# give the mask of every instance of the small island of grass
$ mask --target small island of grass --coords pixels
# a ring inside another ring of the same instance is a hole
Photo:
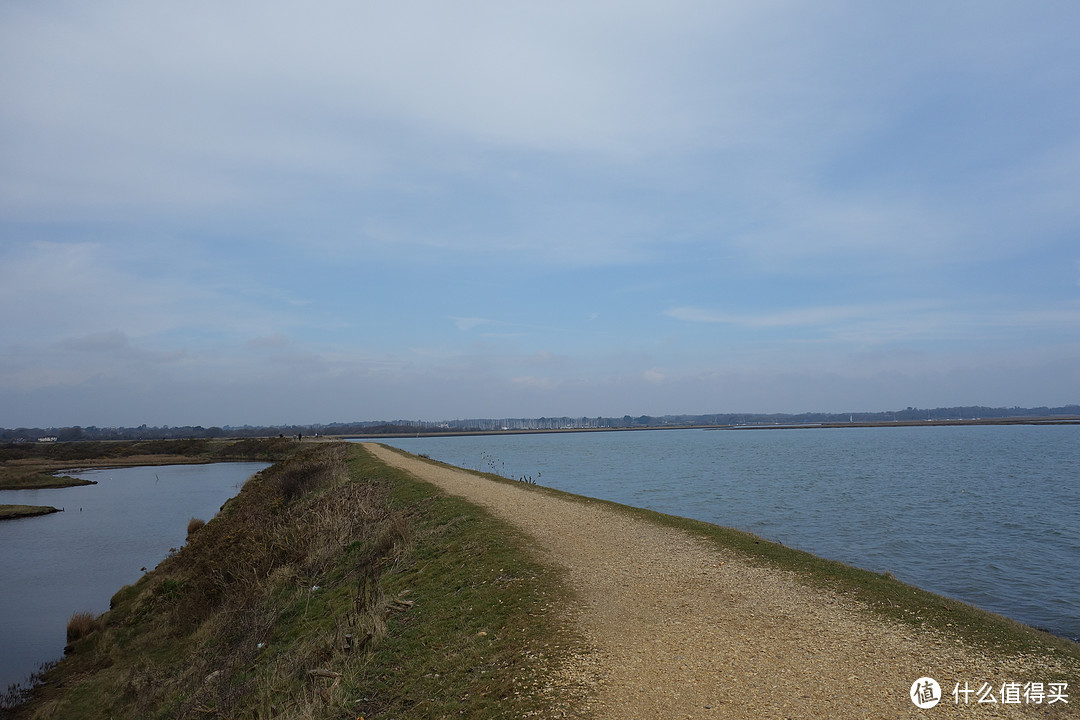
[[[29,472],[5,472],[0,469],[0,490],[52,489],[97,484],[93,481],[64,475],[57,475],[46,472],[33,471]]]
[[[0,520],[12,519],[50,514],[61,511],[60,509],[50,506],[16,505],[0,505]]]

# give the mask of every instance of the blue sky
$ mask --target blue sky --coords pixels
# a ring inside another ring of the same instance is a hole
[[[313,423],[370,419],[876,410],[957,405],[1057,405],[1080,402],[1080,10],[1076,3],[641,2],[322,2],[13,2],[0,9],[0,426]]]

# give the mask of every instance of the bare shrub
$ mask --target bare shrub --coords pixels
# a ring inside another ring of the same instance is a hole
[[[206,523],[205,521],[199,518],[192,517],[188,522],[187,527],[187,537],[189,541],[193,534],[203,527]]]
[[[381,523],[380,528],[373,552],[385,563],[391,563],[396,560],[403,546],[408,542],[412,535],[412,529],[407,517],[400,513],[392,513]]]
[[[325,473],[325,468],[316,463],[306,462],[289,466],[275,476],[279,491],[285,502],[290,502],[304,494],[317,485],[319,481]]]
[[[332,486],[347,476],[343,448],[330,447],[327,451],[318,456],[311,455],[286,462],[274,476],[274,481],[284,501],[288,503],[317,488]]]
[[[86,636],[102,627],[102,621],[92,613],[88,612],[75,612],[71,617],[67,625],[67,640],[69,643],[74,642]]]

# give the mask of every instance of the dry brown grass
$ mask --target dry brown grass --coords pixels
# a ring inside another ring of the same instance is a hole
[[[250,460],[274,461],[288,454],[296,443],[292,440],[275,438],[253,438],[234,441],[180,440],[0,444],[0,489],[50,488],[87,484],[91,482],[56,474],[72,469],[203,463],[208,462]]]
[[[71,617],[67,625],[66,634],[68,644],[69,643],[75,642],[85,637],[91,633],[102,628],[103,624],[100,618],[89,612],[75,612]]]
[[[387,507],[386,489],[377,484],[350,482],[345,447],[321,446],[276,465],[253,478],[213,523],[189,527],[188,546],[161,564],[159,577],[144,602],[155,612],[161,612],[168,630],[190,633],[198,648],[178,674],[160,665],[146,664],[132,671],[125,687],[134,706],[147,709],[161,706],[168,697],[184,697],[178,717],[199,717],[208,709],[227,714],[261,696],[264,713],[277,717],[321,717],[319,709],[340,702],[335,677],[309,673],[320,668],[344,665],[356,651],[384,636],[392,602],[381,589],[379,578],[394,563],[409,537],[409,523]],[[311,621],[297,624],[306,628],[290,639],[279,637],[283,619],[295,620],[298,615]],[[270,671],[252,675],[250,669],[274,644]],[[330,601],[352,608],[346,614],[326,612]],[[286,708],[272,698],[290,698]],[[342,565],[343,551],[350,562]]]
[[[190,542],[191,537],[207,523],[199,518],[192,517],[188,522],[187,527],[187,538]]]

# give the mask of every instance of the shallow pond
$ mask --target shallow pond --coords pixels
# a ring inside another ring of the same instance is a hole
[[[24,680],[43,663],[61,658],[65,644],[67,620],[76,611],[105,612],[113,594],[125,585],[130,584],[185,542],[187,521],[194,516],[208,521],[251,475],[267,467],[266,463],[247,462],[106,469],[68,473],[98,482],[94,485],[55,489],[0,491],[0,504],[52,505],[65,511],[48,515],[0,522],[0,691]]]

